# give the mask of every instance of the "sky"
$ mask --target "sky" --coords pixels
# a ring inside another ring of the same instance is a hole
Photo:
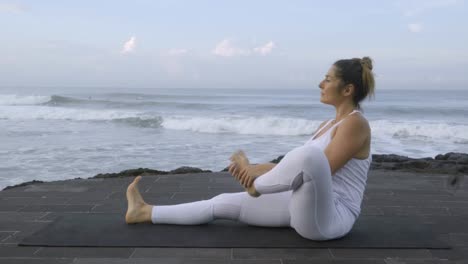
[[[333,63],[338,59],[369,56],[374,60],[374,70],[378,89],[468,89],[468,9],[466,0],[451,0],[313,1],[238,0],[234,1],[181,0],[153,1],[148,0],[52,1],[0,0],[0,90],[15,87],[58,87],[66,91],[84,87],[159,88],[182,88],[283,89],[316,87]]]

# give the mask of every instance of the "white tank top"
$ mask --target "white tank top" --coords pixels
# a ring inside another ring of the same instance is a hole
[[[369,170],[372,159],[372,155],[370,152],[368,158],[362,160],[354,158],[350,160],[332,176],[332,188],[335,201],[342,204],[351,211],[356,218],[360,215],[360,210],[367,179],[367,175]],[[313,138],[334,120],[330,120],[309,139],[304,145],[312,145],[318,147],[323,150],[327,147],[331,140],[331,131],[345,119],[343,119],[332,126],[322,135],[315,139]],[[348,115],[358,112],[361,113],[357,110],[355,110]]]

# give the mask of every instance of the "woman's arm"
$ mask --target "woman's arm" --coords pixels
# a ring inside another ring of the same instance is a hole
[[[249,174],[251,174],[255,176],[259,176],[269,171],[274,167],[277,165],[274,163],[264,163],[262,164],[253,164],[249,165]]]
[[[370,136],[370,127],[366,119],[358,115],[352,115],[347,118],[337,127],[336,132],[328,146],[326,148],[324,152],[329,162],[332,175],[342,167],[360,151],[365,145],[366,141]]]
[[[246,187],[250,187],[255,179],[269,171],[277,165],[274,163],[264,163],[262,164],[249,164],[245,169],[240,172],[240,183]]]
[[[238,168],[235,164],[236,163],[230,163],[232,164],[228,167],[228,171],[245,187],[250,187],[254,180],[258,177],[264,174],[269,171],[274,167],[277,165],[274,163],[252,164],[248,164],[242,168]]]

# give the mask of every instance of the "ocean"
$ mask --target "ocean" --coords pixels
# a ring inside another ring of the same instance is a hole
[[[319,102],[319,88],[274,90],[254,89],[127,89],[97,88],[75,89],[71,92],[62,92],[51,89],[0,89],[0,190],[7,186],[33,180],[48,181],[91,177],[99,173],[107,173],[140,167],[164,170],[170,170],[183,166],[190,166],[217,171],[224,169],[229,163],[228,157],[236,150],[243,149],[252,163],[267,162],[306,142],[322,121],[334,118],[334,108]],[[468,152],[468,90],[378,90],[374,100],[364,102],[362,108],[372,128],[372,154],[395,154],[418,158],[429,157],[448,152]]]

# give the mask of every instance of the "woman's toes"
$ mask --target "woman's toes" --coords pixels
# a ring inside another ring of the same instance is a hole
[[[231,175],[235,177],[237,180],[236,165],[234,164],[232,165],[231,166],[231,167],[229,171]]]
[[[238,150],[240,151],[237,151],[231,156],[230,160],[235,163],[242,165],[242,166],[247,165],[248,165],[249,162],[245,154],[242,150]]]
[[[245,182],[246,178],[243,174],[240,179],[241,186],[242,184],[245,188]]]
[[[252,177],[250,177],[247,183],[248,188],[249,187],[253,184],[254,178]]]

